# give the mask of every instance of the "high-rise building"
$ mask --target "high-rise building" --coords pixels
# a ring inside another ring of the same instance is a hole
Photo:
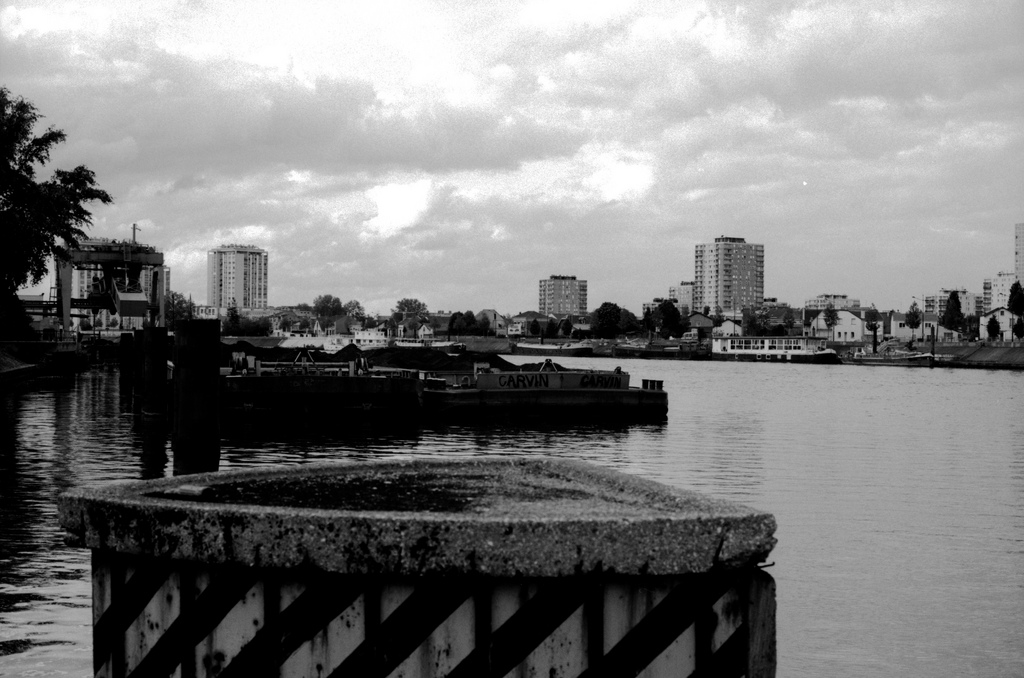
[[[746,307],[757,307],[761,305],[764,295],[764,245],[748,243],[742,238],[721,236],[715,239],[714,243],[697,244],[695,250],[695,274],[693,306],[699,310],[708,305],[713,313],[718,306],[727,314],[734,314]]]
[[[682,314],[686,308],[685,314],[695,311],[702,311],[702,309],[695,309],[693,304],[694,292],[694,281],[682,281],[677,285],[672,285],[669,289],[669,299],[674,299]]]
[[[859,299],[851,298],[847,295],[833,294],[820,294],[816,297],[805,301],[805,308],[809,310],[824,310],[831,304],[833,308],[837,310],[855,308],[859,308],[861,304]]]
[[[225,309],[233,306],[241,310],[267,309],[268,273],[268,254],[265,250],[249,245],[232,245],[220,246],[208,252],[207,304],[216,308]]]
[[[952,292],[957,292],[962,314],[966,316],[974,315],[979,316],[984,313],[984,296],[970,292],[963,288],[952,288],[948,289],[940,289],[936,295],[924,295],[924,312],[934,314],[941,318],[945,313],[949,297]]]
[[[1009,292],[1012,285],[1017,279],[1016,272],[1000,272],[993,278],[988,278],[983,281],[983,309],[984,313],[989,313],[994,309],[1007,306],[1009,299]]]
[[[1019,223],[1015,225],[1015,266],[1016,280],[1022,281],[1022,285],[1024,285],[1024,223]]]
[[[560,314],[587,314],[587,280],[577,280],[576,276],[551,275],[547,280],[539,280],[538,312],[544,315]]]

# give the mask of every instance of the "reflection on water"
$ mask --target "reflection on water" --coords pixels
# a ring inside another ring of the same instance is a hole
[[[636,378],[663,379],[670,398],[669,418],[662,424],[600,426],[548,423],[432,426],[367,426],[341,420],[329,436],[296,422],[222,441],[221,468],[407,456],[538,454],[574,458],[747,503],[775,514],[780,524],[772,571],[779,585],[779,675],[1024,675],[1024,648],[1018,628],[1024,616],[1024,416],[1024,374],[937,370],[873,370],[864,368],[564,359],[565,365],[607,368],[620,364]],[[0,675],[55,673],[90,675],[89,553],[66,547],[56,524],[54,496],[69,487],[173,474],[166,433],[134,427],[130,404],[121,397],[116,373],[94,372],[70,382],[39,382],[30,390],[0,396]]]

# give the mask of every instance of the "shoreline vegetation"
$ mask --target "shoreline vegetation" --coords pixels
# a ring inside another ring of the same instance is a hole
[[[1024,342],[981,342],[935,343],[935,354],[952,357],[935,367],[1013,370],[1024,370]],[[623,346],[625,342],[605,341],[594,341],[592,357],[618,359],[663,357],[671,359],[689,360],[686,351],[676,356],[667,351],[662,357],[657,354],[665,347],[677,344],[656,339],[641,353],[615,352],[616,347]],[[23,361],[0,348],[0,388],[44,373],[43,366]],[[508,340],[503,338],[461,337],[457,340],[465,346],[465,354],[479,357],[513,355]],[[259,351],[290,352],[298,349],[281,347],[284,337],[222,337],[222,353],[234,344],[243,343]],[[841,356],[861,349],[870,354],[871,347],[869,343],[829,343],[827,347],[835,349]],[[546,339],[544,345],[567,343],[557,340]],[[537,345],[540,341],[519,341],[520,344]],[[930,351],[930,344],[921,344],[921,350]],[[318,343],[316,338],[310,338],[310,345]],[[111,342],[113,350],[116,356],[116,342]],[[369,351],[365,354],[372,359],[374,351]],[[386,349],[404,352],[410,349]],[[93,352],[93,357],[97,357],[99,352]]]

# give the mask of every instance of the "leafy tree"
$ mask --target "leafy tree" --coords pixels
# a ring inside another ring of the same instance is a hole
[[[342,314],[356,318],[361,319],[365,318],[366,312],[361,303],[356,300],[351,300],[342,305]]]
[[[998,320],[993,314],[989,319],[986,326],[986,329],[989,339],[995,339],[999,337],[1001,328]]]
[[[708,304],[703,307],[703,314],[710,317],[711,315],[711,308]],[[721,311],[720,307],[716,307],[716,313],[719,313]]]
[[[529,333],[533,336],[537,336],[541,334],[541,325],[536,317],[530,324],[529,329]]]
[[[79,327],[80,331],[85,332],[93,330],[93,324],[88,319],[84,319],[80,322]]]
[[[456,312],[452,317],[452,326],[456,334],[461,335],[473,335],[477,333],[478,329],[478,324],[473,310],[468,310],[463,313]]]
[[[594,335],[600,338],[614,338],[618,333],[618,328],[621,317],[621,309],[618,305],[611,302],[603,302],[591,315],[591,327]]]
[[[227,316],[224,331],[226,336],[240,336],[239,334],[241,327],[241,317],[238,308],[233,305],[227,308]]]
[[[742,320],[741,322],[744,336],[760,336],[761,332],[757,323],[757,319],[754,312],[748,309],[744,309],[742,313]]]
[[[303,303],[296,304],[295,308],[298,310],[307,311],[314,311],[311,305],[303,302]]]
[[[792,308],[787,308],[783,316],[783,325],[786,331],[786,334],[789,334],[795,325],[796,321],[795,314]]]
[[[557,336],[558,333],[559,321],[550,317],[545,327],[545,336],[549,338],[553,338]]]
[[[423,315],[429,313],[427,305],[417,299],[411,298],[403,298],[397,302],[394,312],[406,314]]]
[[[96,186],[94,173],[82,164],[72,170],[55,169],[50,180],[38,181],[35,172],[49,162],[51,148],[67,140],[64,132],[51,126],[39,137],[34,136],[34,128],[41,117],[34,105],[0,87],[0,222],[3,228],[4,242],[0,250],[0,296],[5,299],[0,305],[0,331],[6,335],[21,335],[28,327],[23,308],[16,298],[17,290],[28,283],[36,284],[47,274],[49,257],[66,261],[70,252],[85,235],[82,229],[91,225],[92,215],[84,206],[89,202],[112,203],[111,195]]]
[[[838,314],[833,304],[829,303],[822,313],[822,319],[828,329],[833,341],[834,339],[833,329],[838,323]]]
[[[922,325],[923,315],[916,301],[914,301],[905,315],[905,324],[911,331],[911,338],[912,340],[916,329]]]
[[[657,312],[661,319],[660,333],[663,339],[672,336],[681,336],[682,332],[681,327],[682,323],[679,311],[675,304],[668,300],[660,303],[657,308]]]
[[[462,316],[462,312],[455,312],[449,317],[448,326],[448,339],[450,340],[453,332],[458,333],[458,323]]]
[[[571,336],[573,330],[573,326],[571,316],[567,315],[562,321],[560,325],[563,336],[567,337]]]
[[[617,327],[618,333],[623,334],[637,333],[642,330],[639,319],[630,311],[621,307],[619,315],[619,321]]]
[[[271,324],[269,318],[242,318],[234,336],[268,336],[272,330]]]
[[[948,298],[945,310],[941,319],[941,325],[949,329],[959,331],[961,330],[964,322],[964,318],[958,293],[957,291],[951,291]]]
[[[484,317],[476,321],[476,325],[477,333],[482,336],[486,336],[490,330],[490,318]]]
[[[13,340],[31,340],[35,338],[36,334],[32,327],[32,319],[26,312],[23,304],[14,293],[11,294],[0,294],[0,339]]]
[[[1024,318],[1018,318],[1014,325],[1012,330],[1014,335],[1019,339],[1017,340],[1024,339]]]
[[[657,324],[655,316],[657,314],[652,312],[650,308],[645,308],[641,322],[642,330],[651,335],[657,328]]]
[[[768,336],[772,328],[772,317],[770,308],[763,306],[755,310],[754,314],[755,316],[757,326],[762,336]]]
[[[1010,312],[1019,318],[1024,317],[1024,290],[1019,280],[1013,283],[1010,288],[1007,307]]]
[[[724,315],[723,310],[721,306],[716,306],[714,314],[711,317],[713,323],[713,327],[721,327],[726,319]],[[706,306],[705,309],[709,309]]]
[[[868,309],[864,316],[866,329],[872,332],[872,339],[873,353],[877,353],[878,340],[877,339],[877,332],[881,325],[881,315],[873,305],[870,309]]]
[[[970,339],[977,339],[980,335],[980,319],[976,314],[965,315],[964,322],[964,328]]]
[[[194,314],[194,303],[182,293],[170,291],[165,300],[165,326],[170,330],[176,329]]]
[[[318,295],[314,300],[312,308],[314,313],[318,318],[339,316],[344,314],[343,305],[340,299],[330,294]]]

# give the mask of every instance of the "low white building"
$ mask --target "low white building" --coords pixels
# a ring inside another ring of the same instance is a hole
[[[906,313],[892,312],[884,320],[884,332],[885,336],[908,342],[912,337],[917,340],[930,339],[932,328],[938,328],[938,317],[928,313],[923,314],[922,325],[912,329],[906,325]]]
[[[712,329],[712,337],[733,336],[743,336],[743,332],[742,323],[736,321],[731,319],[725,319],[721,325]]]
[[[849,342],[859,342],[864,340],[865,334],[870,337],[871,333],[865,329],[865,322],[861,315],[845,309],[836,309],[837,321],[835,327],[829,328],[824,319],[825,311],[820,311],[811,318],[809,325],[805,325],[804,336],[828,339],[832,341]]]
[[[998,339],[1005,341],[1010,341],[1014,339],[1012,330],[1017,318],[1005,307],[998,307],[987,313],[980,316],[980,335],[982,339],[989,339],[988,329],[989,319],[995,317],[999,324],[1000,329]]]

